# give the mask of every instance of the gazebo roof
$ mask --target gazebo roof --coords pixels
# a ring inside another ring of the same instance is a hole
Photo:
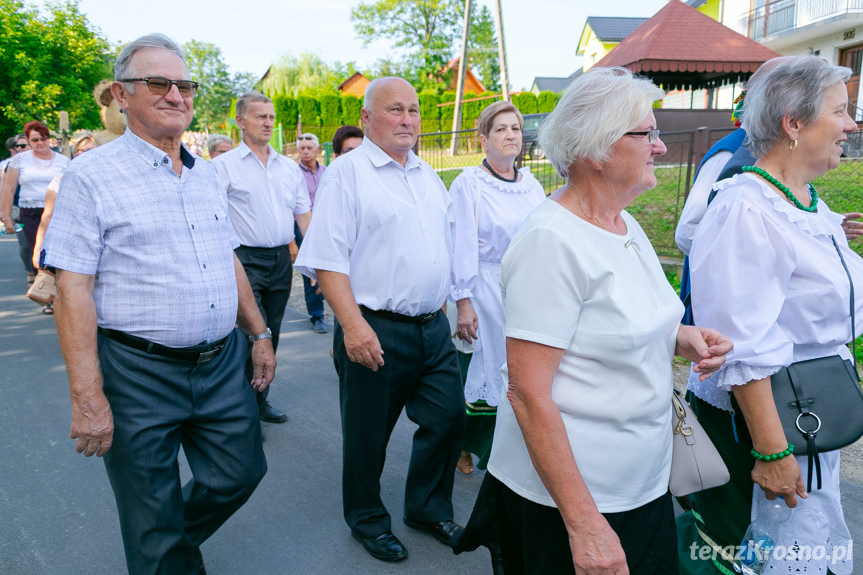
[[[780,54],[732,30],[679,0],[670,0],[663,8],[640,26],[595,65],[600,67],[623,66],[635,73],[649,77],[666,90],[707,88],[747,79],[763,62]]]

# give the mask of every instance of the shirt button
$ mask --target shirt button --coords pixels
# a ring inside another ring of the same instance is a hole
[[[156,167],[158,167],[158,162],[154,162],[153,166]]]
[[[210,308],[213,309],[215,309],[215,304],[211,304]]]
[[[192,224],[191,227],[191,229],[194,229],[192,230],[196,229],[194,224]]]
[[[163,158],[163,159],[162,163],[164,164],[168,164],[169,162],[168,158]]]
[[[203,269],[207,269],[207,265],[205,264],[203,264]]]

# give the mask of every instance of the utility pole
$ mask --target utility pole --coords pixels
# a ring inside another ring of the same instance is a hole
[[[498,42],[499,63],[502,92],[502,99],[505,101],[510,101],[509,83],[504,34],[504,30],[502,13],[501,0],[495,0],[495,4],[494,15],[497,28]]]
[[[461,127],[464,84],[467,63],[468,45],[470,30],[472,0],[465,0],[464,21],[462,41],[462,50],[459,64],[454,115],[453,122],[450,155],[455,156],[458,152],[458,131]]]

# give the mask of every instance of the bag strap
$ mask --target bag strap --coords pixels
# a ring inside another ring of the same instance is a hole
[[[852,278],[844,258],[834,237],[831,235],[831,240],[836,250],[843,268],[849,280],[850,292],[850,310],[852,339],[852,360],[856,370],[856,342],[855,319],[855,307],[854,286]]]

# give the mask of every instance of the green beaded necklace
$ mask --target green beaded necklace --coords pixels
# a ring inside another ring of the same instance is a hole
[[[742,171],[754,173],[760,176],[784,193],[789,200],[798,208],[804,211],[812,213],[817,211],[818,194],[816,189],[809,183],[808,187],[810,195],[811,203],[809,207],[804,206],[793,194],[790,189],[773,176],[761,168],[753,165],[742,167]]]

